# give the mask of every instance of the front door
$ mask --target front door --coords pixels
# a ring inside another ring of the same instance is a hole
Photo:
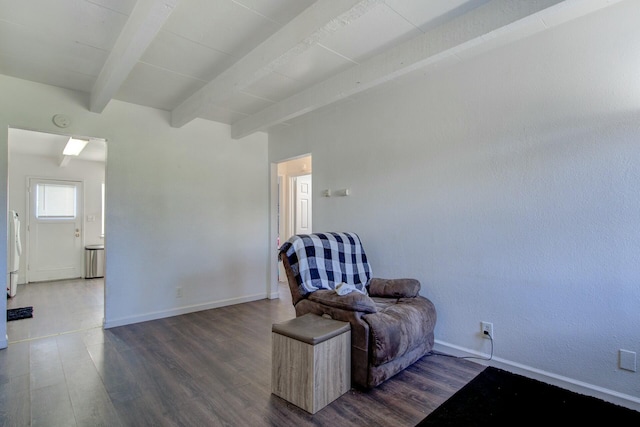
[[[82,244],[83,204],[82,197],[82,182],[74,181],[39,179],[29,179],[29,220],[27,226],[28,239],[27,258],[27,282],[33,282],[77,278],[82,277],[82,269],[83,251]]]

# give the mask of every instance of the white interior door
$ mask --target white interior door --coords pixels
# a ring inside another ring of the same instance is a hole
[[[29,179],[29,221],[27,225],[28,241],[29,245],[27,249],[27,280],[31,282],[68,279],[82,277],[82,263],[83,259],[82,234],[83,216],[82,183],[77,181],[71,181],[40,179]]]
[[[295,218],[295,234],[307,234],[312,232],[312,179],[310,174],[308,175],[299,176],[295,178],[295,210],[294,214]]]

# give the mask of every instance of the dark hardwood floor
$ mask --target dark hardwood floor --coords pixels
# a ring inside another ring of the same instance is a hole
[[[436,355],[427,356],[369,393],[353,389],[312,416],[270,393],[271,341],[271,324],[295,317],[287,287],[283,286],[280,300],[264,300],[104,330],[102,326],[102,279],[92,279],[41,284],[19,287],[17,296],[7,301],[9,307],[34,305],[34,318],[8,322],[9,348],[0,351],[0,425],[19,426],[291,426],[413,426],[485,368],[469,360]]]

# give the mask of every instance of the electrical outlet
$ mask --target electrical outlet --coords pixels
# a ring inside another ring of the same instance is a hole
[[[183,295],[182,291],[182,287],[176,287],[176,296],[177,298],[181,298]]]
[[[493,324],[489,322],[483,322],[485,321],[481,322],[481,333],[483,337],[489,339],[494,337],[493,330]]]

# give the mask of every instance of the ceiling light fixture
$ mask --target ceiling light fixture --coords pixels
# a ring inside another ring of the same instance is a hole
[[[88,140],[74,139],[72,136],[67,143],[63,151],[63,155],[78,156],[89,142]]]

